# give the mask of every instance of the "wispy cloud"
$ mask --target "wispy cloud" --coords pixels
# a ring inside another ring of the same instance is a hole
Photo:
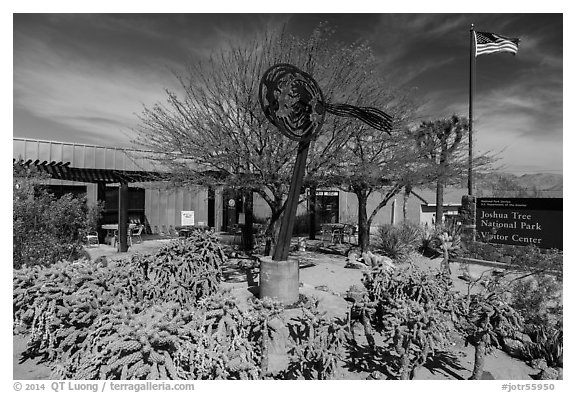
[[[495,89],[477,99],[478,114],[479,118],[490,117],[508,120],[508,130],[520,136],[539,141],[543,139],[554,139],[562,141],[562,92],[552,91],[547,86],[543,86],[538,82],[532,84],[528,83],[518,86],[511,86],[501,89]]]
[[[170,71],[182,71],[188,63],[207,58],[211,54],[232,44],[241,44],[266,27],[285,24],[290,33],[309,34],[319,21],[326,20],[337,29],[335,39],[342,42],[367,41],[380,61],[382,73],[395,85],[406,90],[415,90],[421,119],[432,119],[457,114],[468,116],[468,67],[470,22],[480,30],[521,37],[520,50],[518,56],[496,55],[484,56],[478,60],[475,111],[478,149],[500,150],[505,147],[505,163],[516,168],[534,166],[562,168],[563,75],[562,20],[558,15],[464,14],[332,14],[256,15],[244,14],[198,15],[188,14],[94,15],[52,14],[48,15],[15,15],[14,20],[14,133],[44,139],[81,140],[85,143],[108,144],[127,144],[143,105],[151,105],[165,100],[164,88],[178,90],[178,84]]]
[[[508,171],[517,173],[530,172],[539,167],[541,172],[551,172],[562,168],[563,154],[562,145],[551,139],[527,139],[517,136],[522,132],[521,128],[530,124],[531,119],[526,117],[515,118],[512,122],[509,117],[493,116],[489,118],[481,118],[476,122],[475,131],[475,151],[479,152],[486,151],[504,151],[500,156],[500,163]]]
[[[135,72],[120,65],[110,64],[104,69],[84,61],[71,62],[41,42],[37,41],[29,44],[28,48],[34,48],[19,56],[17,66],[14,70],[14,106],[24,108],[35,116],[47,118],[66,124],[80,133],[91,133],[104,139],[116,137],[121,130],[131,128],[135,121],[134,113],[141,112],[143,104],[149,105],[163,98],[163,88],[168,86],[166,76],[148,72]],[[18,133],[18,122],[15,123],[15,132]],[[108,124],[102,124],[107,120]]]

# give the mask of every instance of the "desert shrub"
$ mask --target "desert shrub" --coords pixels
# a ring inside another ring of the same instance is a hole
[[[85,229],[90,232],[95,232],[98,230],[99,224],[103,216],[104,209],[105,205],[104,201],[97,201],[95,205],[89,208],[86,215],[86,220]]]
[[[47,266],[61,260],[73,261],[87,255],[82,252],[85,235],[90,229],[91,221],[89,217],[97,216],[101,210],[103,206],[87,207],[86,198],[75,198],[70,194],[57,198],[47,192],[40,187],[20,186],[14,190],[13,211],[13,268],[19,268],[25,265],[40,265]]]
[[[418,250],[422,255],[429,257],[434,257],[438,256],[438,252],[436,249],[436,245],[435,232],[434,228],[429,228],[427,225],[422,231],[422,235],[420,241],[420,246]]]
[[[391,258],[401,261],[405,260],[420,247],[422,235],[422,230],[418,225],[406,222],[399,225],[392,225],[388,224],[380,226],[377,231],[373,244],[375,249]]]
[[[421,239],[423,230],[421,226],[417,224],[407,221],[405,221],[398,226],[400,237],[404,242],[412,245],[417,247],[420,239]]]
[[[408,255],[410,251],[410,246],[403,242],[396,227],[386,224],[388,225],[383,225],[378,228],[373,244],[375,249],[394,259],[400,260]]]
[[[562,317],[563,313],[562,298],[562,283],[552,276],[540,274],[515,282],[511,289],[511,304],[522,316],[524,320],[524,331],[533,341],[525,343],[525,349],[524,358],[528,360],[542,358],[546,359],[549,367],[561,367],[563,362],[563,324]]]
[[[517,255],[512,257],[511,263],[520,268],[540,274],[541,273],[548,273],[550,272],[561,279],[562,278],[563,264],[563,253],[561,250],[553,249],[541,249],[534,246],[529,246],[525,247],[519,246],[511,246],[516,249]],[[523,247],[527,250],[522,250]]]
[[[499,251],[499,247],[497,245],[493,244],[478,242],[469,242],[464,244],[462,256],[476,259],[480,259],[492,261],[502,261],[503,254]]]
[[[558,328],[562,326],[562,311],[561,307],[562,285],[554,277],[542,274],[524,279],[515,281],[511,288],[511,304],[523,317],[526,324],[533,325],[548,326]]]
[[[561,277],[563,264],[563,251],[554,249],[541,249],[533,245],[525,246],[510,245],[486,243],[482,242],[468,242],[463,245],[462,256],[471,258],[502,262],[506,262],[516,267],[537,272],[553,272]]]
[[[544,358],[549,367],[563,367],[563,329],[552,327],[549,325],[541,326],[535,325],[531,325],[525,330],[533,342],[525,343],[524,351],[525,350],[524,356],[526,360]]]

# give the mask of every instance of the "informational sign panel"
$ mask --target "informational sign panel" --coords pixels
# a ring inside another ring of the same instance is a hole
[[[476,227],[479,240],[493,243],[528,246],[532,245],[542,248],[548,248],[563,249],[563,198],[477,198],[476,213]]]
[[[194,220],[194,211],[181,211],[181,224],[182,226],[189,225],[195,225]]]

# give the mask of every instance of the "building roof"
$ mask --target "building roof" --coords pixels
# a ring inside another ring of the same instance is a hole
[[[108,183],[131,182],[140,182],[158,180],[162,173],[167,173],[166,169],[152,159],[153,152],[144,150],[128,149],[81,144],[20,138],[13,138],[13,165],[31,166],[32,165],[56,179],[85,182],[101,182]]]
[[[167,169],[151,159],[154,153],[150,151],[93,145],[30,139],[13,137],[13,160],[34,163],[59,164],[70,168],[104,170],[147,172],[167,172]]]

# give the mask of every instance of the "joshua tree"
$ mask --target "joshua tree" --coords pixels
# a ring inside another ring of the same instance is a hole
[[[438,228],[442,225],[443,211],[443,202],[444,188],[448,178],[451,174],[451,170],[450,165],[459,147],[465,132],[468,130],[468,120],[454,115],[451,118],[433,121],[423,122],[416,133],[416,140],[419,147],[434,169],[436,181],[436,227]]]
[[[408,200],[412,192],[412,185],[408,184],[404,187],[403,200],[402,212],[403,214],[403,221],[407,221],[407,210]]]

